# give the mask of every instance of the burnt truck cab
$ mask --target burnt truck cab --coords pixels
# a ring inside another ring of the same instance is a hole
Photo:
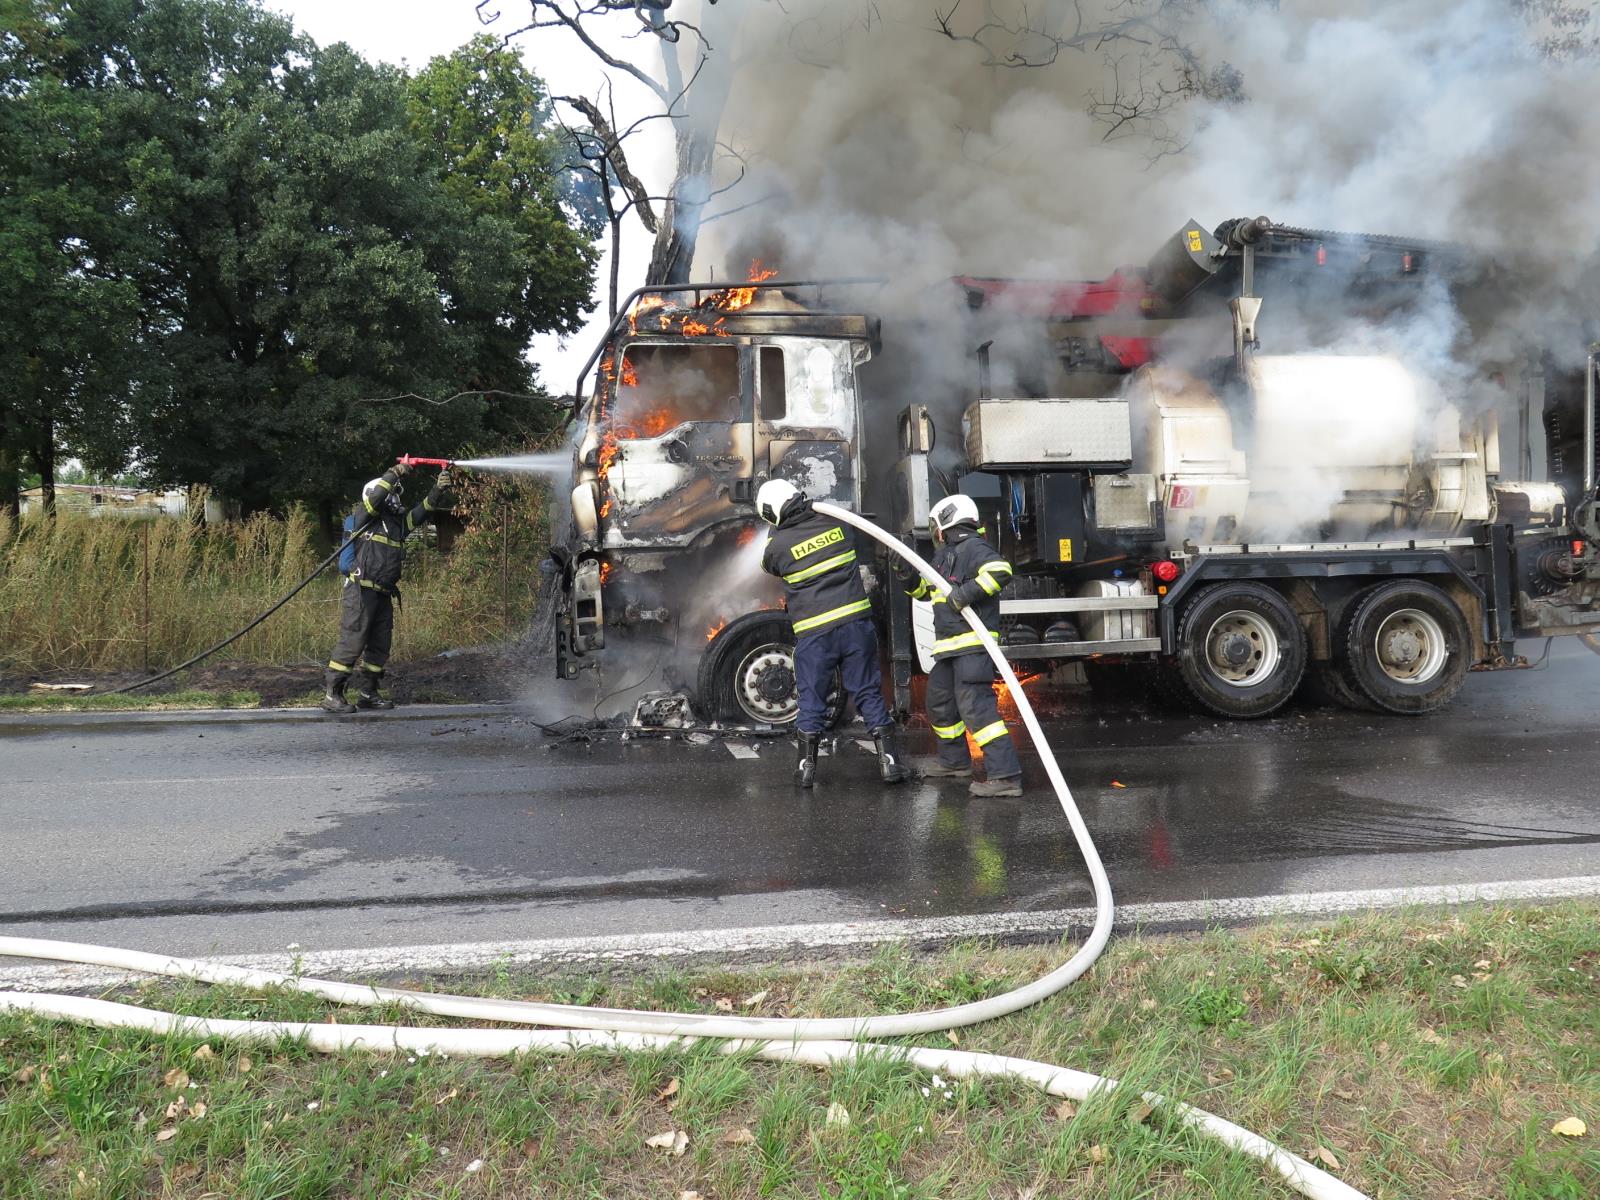
[[[787,478],[811,496],[860,508],[863,487],[857,445],[863,417],[856,370],[874,353],[875,323],[864,315],[823,311],[799,298],[814,285],[783,282],[640,289],[632,295],[580,376],[569,530],[559,558],[563,571],[557,647],[557,676],[573,679],[583,667],[609,660],[632,672],[641,668],[621,661],[625,647],[649,649],[694,696],[704,717],[780,724],[793,719],[795,708],[792,643],[778,585],[758,569],[764,536],[752,506],[756,490],[769,478]]]

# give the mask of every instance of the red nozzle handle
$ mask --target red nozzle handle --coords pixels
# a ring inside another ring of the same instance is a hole
[[[396,459],[397,463],[408,467],[419,466],[434,466],[442,468],[448,468],[454,465],[452,461],[439,458],[420,457],[403,454]]]

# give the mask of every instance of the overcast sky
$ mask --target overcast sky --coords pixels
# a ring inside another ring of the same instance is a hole
[[[486,26],[478,18],[475,0],[264,0],[267,7],[285,14],[320,45],[344,41],[368,59],[421,67],[432,57],[451,52],[480,32],[501,33],[527,21],[527,0],[492,0],[485,12],[501,11],[500,19]],[[554,93],[594,94],[601,77],[594,59],[571,37],[559,31],[543,31],[537,35],[525,35],[517,42],[530,66],[543,77]],[[603,318],[569,339],[564,347],[553,337],[536,338],[531,353],[546,387],[556,394],[570,392],[578,369],[603,331],[605,322]],[[649,255],[648,234],[631,222],[626,230],[621,283],[624,293],[639,282]],[[606,266],[600,265],[598,279],[605,279]],[[618,99],[625,104],[626,92],[619,89]]]

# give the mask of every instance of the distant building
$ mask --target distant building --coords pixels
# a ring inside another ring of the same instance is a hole
[[[182,517],[187,513],[188,501],[187,492],[181,489],[154,491],[100,484],[57,484],[55,490],[57,511],[86,512],[94,516],[111,515],[139,518],[162,517]],[[43,488],[33,487],[20,492],[20,505],[22,516],[42,512]]]

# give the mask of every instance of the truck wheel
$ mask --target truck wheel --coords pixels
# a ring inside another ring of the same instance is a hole
[[[799,713],[794,667],[794,638],[787,618],[758,613],[736,619],[723,629],[700,661],[696,692],[709,719],[746,723],[781,725],[793,723]],[[831,729],[842,713],[842,692],[836,680],[830,691],[827,724]]]
[[[1373,586],[1356,599],[1342,625],[1343,674],[1350,687],[1377,710],[1399,715],[1420,715],[1441,709],[1453,699],[1466,679],[1471,632],[1458,605],[1441,589],[1420,581],[1398,580]]]
[[[1192,698],[1205,709],[1222,716],[1245,719],[1265,716],[1278,709],[1293,695],[1304,673],[1307,655],[1305,637],[1295,613],[1280,594],[1261,584],[1239,582],[1215,584],[1200,590],[1184,609],[1177,633],[1177,664],[1183,682]]]

